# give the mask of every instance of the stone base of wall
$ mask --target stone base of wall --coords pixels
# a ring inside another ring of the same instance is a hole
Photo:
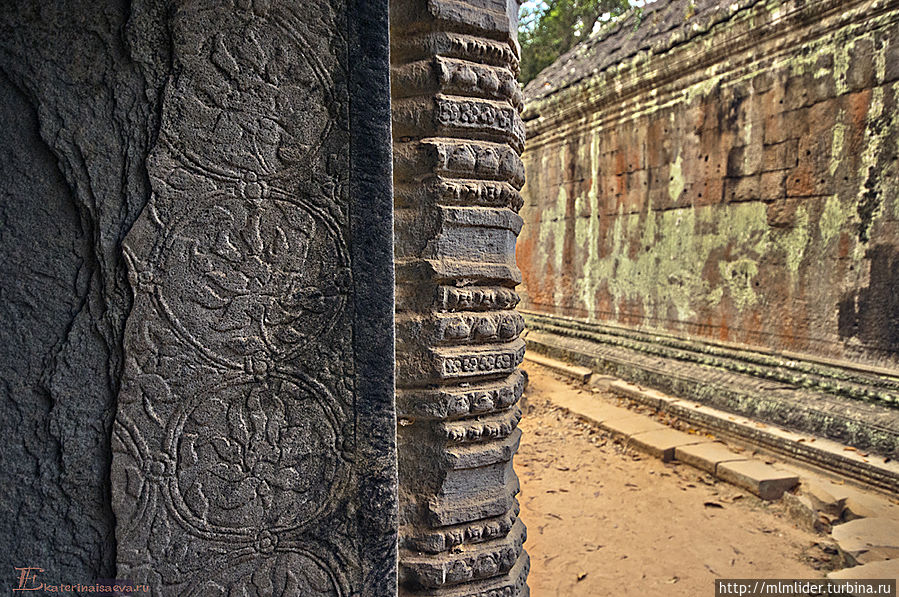
[[[876,460],[899,458],[899,377],[884,370],[789,353],[777,353],[647,331],[525,311],[528,350],[555,357],[674,395],[780,427],[827,438],[869,453]],[[864,470],[852,474],[866,481]]]

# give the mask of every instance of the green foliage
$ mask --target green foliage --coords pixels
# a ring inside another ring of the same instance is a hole
[[[620,15],[629,8],[628,0],[545,0],[541,2],[528,2],[523,5],[520,17],[519,38],[522,47],[521,80],[523,85],[537,76],[537,74],[591,33],[596,23],[606,12],[613,18]]]

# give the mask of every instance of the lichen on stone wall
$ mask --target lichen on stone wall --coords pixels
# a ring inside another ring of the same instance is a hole
[[[726,8],[710,0],[695,3],[695,15],[684,21],[687,0],[649,5],[635,30],[633,18],[601,30],[535,79],[525,91],[528,148],[523,157],[529,172],[519,256],[525,287],[525,308],[600,321],[678,331],[756,345],[889,365],[899,362],[899,346],[862,340],[884,335],[865,326],[895,326],[894,318],[853,313],[854,328],[841,313],[869,288],[874,247],[899,245],[899,161],[899,8],[892,4],[828,0],[822,3],[742,1]]]

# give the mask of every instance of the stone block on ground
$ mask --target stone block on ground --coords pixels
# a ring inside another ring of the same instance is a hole
[[[531,351],[526,351],[524,359],[547,368],[551,369],[556,372],[571,378],[581,383],[587,382],[593,372],[588,368],[569,364]]]
[[[632,413],[631,416],[623,418],[609,419],[601,423],[602,428],[614,434],[627,437],[642,433],[665,430],[670,428],[648,417]]]
[[[668,428],[659,430],[635,434],[629,438],[629,444],[633,445],[642,451],[647,453],[666,462],[674,460],[676,448],[697,444],[703,440],[701,438],[673,429]]]
[[[788,515],[801,527],[811,531],[820,532],[829,532],[830,528],[830,523],[826,515],[819,512],[815,507],[810,498],[806,495],[799,495],[788,492],[785,492],[782,497]]]
[[[607,421],[625,419],[637,416],[631,411],[625,408],[612,405],[587,395],[574,392],[561,392],[552,396],[553,403],[594,425],[600,426]]]
[[[832,531],[832,537],[837,543],[839,549],[848,563],[855,564],[861,564],[890,559],[899,559],[899,521],[890,519],[870,518],[864,518],[845,523],[834,527]]]
[[[718,464],[724,462],[730,462],[742,460],[746,460],[746,458],[730,450],[723,444],[719,442],[705,442],[680,446],[676,448],[674,457],[678,460],[695,467],[715,475]]]
[[[796,486],[799,482],[798,476],[777,469],[760,461],[752,460],[724,462],[716,468],[716,477],[746,489],[765,500],[776,500],[781,498],[784,492]]]
[[[815,480],[804,480],[800,487],[802,494],[808,497],[815,510],[823,512],[831,516],[837,517],[841,517],[847,498],[844,492],[839,492],[839,487],[832,484],[822,482]]]

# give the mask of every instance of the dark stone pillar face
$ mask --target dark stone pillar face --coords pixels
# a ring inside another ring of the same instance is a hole
[[[369,51],[385,54],[384,17],[368,6],[358,15],[347,2],[253,2],[224,9],[218,0],[180,5],[172,17],[173,73],[166,85],[159,136],[147,164],[153,195],[124,242],[135,301],[125,332],[125,369],[113,437],[113,505],[117,518],[119,574],[168,594],[346,595],[373,591],[392,567],[393,477],[390,334],[390,217],[388,165],[373,164],[363,151],[389,156],[386,127],[376,121],[388,115],[384,73],[377,73],[364,91],[353,70]],[[370,27],[382,26],[382,38],[365,31],[367,47],[359,48],[360,18]],[[382,109],[358,114],[362,93]],[[386,300],[373,300],[367,292],[386,292]]]
[[[514,311],[520,277],[514,261],[515,240],[523,222],[517,214],[524,174],[519,156],[523,147],[516,33],[518,2],[502,0],[391,0],[391,25],[397,297],[397,394],[400,489],[400,595],[507,596],[527,595],[528,558],[524,551],[525,527],[518,519],[518,481],[511,464],[520,439],[518,401],[525,383],[518,367],[524,352],[521,317]]]
[[[43,567],[35,582],[84,582],[115,576],[114,518],[110,505],[110,435],[123,360],[121,339],[131,299],[120,243],[150,195],[144,163],[158,120],[159,95],[168,58],[168,39],[156,2],[73,1],[61,2],[4,2],[0,7],[0,421],[4,441],[0,469],[0,568],[7,576],[3,588],[15,587],[14,567]]]
[[[5,455],[2,531],[15,541],[9,566],[41,566],[45,582],[85,582],[116,577],[147,585],[157,595],[390,595],[396,591],[396,478],[394,390],[392,210],[387,1],[197,0],[163,3],[137,1],[128,5],[67,2],[3,7],[0,133],[10,142],[4,162],[2,364],[4,422],[18,447]]]

